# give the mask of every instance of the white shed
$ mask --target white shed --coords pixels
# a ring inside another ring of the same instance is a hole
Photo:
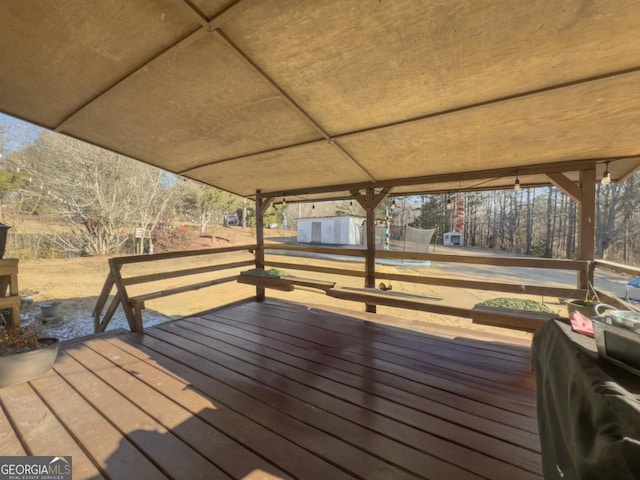
[[[463,246],[463,234],[455,231],[444,233],[443,238],[443,246]]]
[[[301,218],[297,220],[297,241],[301,243],[336,244],[339,245],[359,245],[363,244],[363,218],[348,216],[341,216],[337,217],[329,217]]]

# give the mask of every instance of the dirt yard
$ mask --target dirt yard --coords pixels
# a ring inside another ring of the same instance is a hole
[[[66,338],[90,333],[94,330],[92,312],[108,272],[107,258],[99,257],[43,260],[25,260],[20,262],[19,284],[21,295],[32,298],[33,304],[23,309],[23,319],[27,321],[36,319],[39,313],[38,302],[56,300],[61,301],[62,326],[52,330],[52,334],[59,334]],[[463,279],[513,282],[514,274],[525,284],[550,284],[570,287],[575,284],[575,274],[560,272],[541,272],[534,269],[493,269],[489,272],[480,266],[435,263],[429,266],[379,265],[380,271],[433,276],[446,276]],[[142,314],[146,324],[150,319],[152,323],[200,312],[235,301],[251,297],[255,291],[253,287],[234,283],[163,298],[147,302],[147,310]],[[528,339],[529,334],[502,329],[474,325],[467,319],[382,307],[377,307],[382,321],[419,330],[424,321],[454,326],[459,325]],[[494,292],[393,282],[393,291],[411,293],[442,299],[442,303],[470,308],[486,299],[510,295]],[[250,253],[241,251],[207,258],[182,259],[178,262],[159,262],[155,265],[145,264],[123,269],[124,276],[140,275],[156,271],[187,268],[207,263],[223,263],[253,258]],[[267,297],[333,308],[363,311],[363,305],[331,298],[317,291],[297,289],[291,293],[267,290]],[[250,231],[237,228],[220,229],[212,239],[201,239],[195,248],[209,248],[253,243],[254,239]],[[201,278],[193,277],[169,279],[144,286],[132,287],[130,293],[135,295],[197,282],[211,278],[212,274]],[[624,296],[627,277],[608,275],[598,277],[596,287]],[[529,296],[533,300],[543,302],[554,311],[564,314],[565,308],[557,298],[544,298]],[[437,253],[476,254],[498,255],[497,252],[463,249],[439,248]],[[325,259],[323,266],[362,270],[361,264]],[[292,263],[317,263],[317,260],[301,257],[272,257],[274,260]],[[354,277],[339,277],[338,285],[362,287],[362,279]],[[298,274],[324,280],[336,281],[334,276],[312,272]],[[120,309],[113,326],[126,326]],[[227,276],[230,272],[215,272],[218,277]]]

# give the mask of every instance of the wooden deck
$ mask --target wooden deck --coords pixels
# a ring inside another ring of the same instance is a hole
[[[487,335],[484,341],[458,328],[434,326],[432,333],[419,333],[289,303],[271,301],[233,305],[209,313],[147,329],[144,335],[126,333],[67,344],[50,373],[28,384],[0,389],[0,440],[2,455],[73,455],[73,480],[106,478],[245,479],[280,478],[317,479],[373,478],[378,479],[542,479],[540,453],[535,414],[535,389],[527,347],[504,343],[503,338]]]

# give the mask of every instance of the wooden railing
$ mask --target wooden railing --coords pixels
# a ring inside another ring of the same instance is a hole
[[[514,267],[572,271],[576,273],[576,288],[561,288],[542,285],[528,285],[521,283],[508,284],[501,282],[492,282],[465,280],[443,277],[376,272],[376,279],[381,279],[458,288],[465,288],[496,291],[508,293],[553,296],[567,298],[583,298],[588,291],[579,288],[579,273],[593,267],[593,263],[576,260],[548,259],[543,258],[479,256],[405,252],[377,251],[376,259],[408,260],[483,265],[489,267]],[[365,250],[355,249],[316,247],[308,247],[265,244],[265,252],[302,252],[331,255],[346,258],[350,257],[363,258],[367,255]],[[306,271],[310,271],[365,278],[365,272],[361,270],[325,267],[267,260],[266,265],[270,267]]]
[[[94,324],[96,332],[104,331],[119,305],[123,307],[131,331],[143,333],[142,314],[146,301],[207,287],[236,281],[243,267],[255,266],[255,258],[241,261],[127,276],[122,275],[122,266],[178,259],[195,256],[216,255],[240,251],[256,252],[257,245],[245,245],[235,247],[112,258],[109,262],[110,270],[94,310]],[[494,282],[424,275],[414,275],[376,271],[376,281],[383,280],[466,289],[487,290],[516,294],[525,294],[564,298],[584,298],[589,292],[578,287],[581,276],[586,270],[591,276],[596,265],[602,268],[614,269],[613,265],[598,261],[594,262],[523,257],[505,257],[378,251],[376,255],[377,259],[423,261],[486,266],[488,270],[493,267],[528,268],[571,271],[576,274],[576,288],[529,284],[517,281],[519,277],[514,273],[514,283]],[[321,261],[331,258],[362,261],[366,256],[366,250],[359,249],[273,244],[264,244],[264,252],[270,254],[265,259],[265,269],[272,268],[328,274],[333,277],[352,277],[365,278],[364,261],[361,268],[356,269],[280,260],[281,255],[299,254],[310,255]],[[369,289],[337,288],[326,291],[330,296],[369,303],[462,316],[472,318],[474,309],[433,303],[423,297],[392,292],[373,291]],[[230,275],[220,278],[214,278],[169,289],[151,291],[132,296],[126,288],[135,285],[140,285],[165,279],[203,274],[229,269]],[[625,305],[619,298],[601,294],[605,301],[621,308]],[[115,294],[103,315],[103,311],[114,288]]]
[[[602,260],[596,260],[594,261],[596,268],[606,270],[617,273],[622,273],[634,276],[640,276],[640,268],[623,265],[608,261]]]
[[[413,260],[417,261],[486,266],[488,271],[495,267],[521,268],[575,272],[575,287],[560,287],[541,284],[528,284],[518,280],[518,272],[514,270],[513,283],[482,281],[425,275],[409,275],[376,271],[376,280],[387,280],[407,283],[500,292],[572,299],[583,299],[594,294],[602,301],[617,308],[628,310],[636,308],[617,296],[593,288],[593,282],[589,290],[580,288],[583,278],[593,278],[596,268],[634,275],[640,275],[640,269],[601,261],[589,261],[518,257],[504,257],[377,251],[375,259]],[[444,304],[424,296],[337,286],[326,293],[332,297],[372,304],[471,318],[474,322],[535,332],[551,315],[530,313],[507,309],[498,309],[476,305],[471,308]],[[338,248],[264,245],[267,252],[328,254],[332,256],[359,260],[366,256],[366,251],[358,249],[342,249]],[[284,262],[267,258],[265,266],[290,270],[311,271],[326,274],[364,278],[366,273],[361,269],[349,269]]]
[[[139,255],[123,257],[116,257],[109,260],[109,272],[93,312],[94,322],[94,329],[95,333],[104,331],[111,320],[118,307],[122,307],[132,332],[143,333],[142,314],[146,301],[171,295],[236,281],[239,268],[254,265],[253,259],[221,264],[208,265],[191,268],[164,271],[141,275],[123,277],[122,270],[123,265],[139,265],[144,263],[184,259],[190,257],[214,255],[240,251],[253,251],[257,248],[254,244],[241,246],[167,253],[151,255]],[[224,270],[233,270],[233,274],[222,278],[214,278],[174,288],[153,291],[131,297],[126,287],[144,284],[160,280],[204,274]],[[106,310],[105,307],[114,288],[115,294]]]

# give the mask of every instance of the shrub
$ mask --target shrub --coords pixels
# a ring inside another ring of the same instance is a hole
[[[7,328],[0,331],[0,356],[4,356],[32,351],[38,349],[38,338],[40,338],[40,330],[34,327],[28,326],[29,327]]]
[[[549,313],[553,313],[547,306],[535,301],[526,299],[510,298],[494,298],[480,303],[480,305],[492,306],[493,307],[506,308],[519,310]]]

